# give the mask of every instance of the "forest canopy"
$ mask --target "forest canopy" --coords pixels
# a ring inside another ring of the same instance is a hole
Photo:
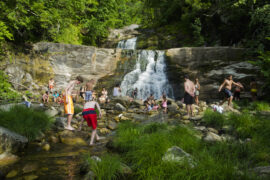
[[[0,3],[0,41],[10,41],[18,43],[45,41],[91,45],[99,46],[106,40],[110,28],[119,28],[134,23],[140,24],[142,28],[149,28],[156,29],[169,26],[174,28],[174,37],[180,34],[189,40],[193,46],[212,45],[237,45],[262,50],[269,49],[269,42],[265,39],[270,36],[270,4],[263,0],[2,0]]]

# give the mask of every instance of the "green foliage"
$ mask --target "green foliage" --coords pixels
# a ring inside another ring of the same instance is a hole
[[[203,119],[207,125],[217,128],[222,128],[223,124],[224,126],[225,119],[224,115],[221,114],[217,112],[215,112],[211,109],[207,109],[204,114]]]
[[[101,161],[99,161],[93,160],[89,155],[86,159],[89,165],[91,171],[96,175],[96,179],[99,180],[110,180],[117,179],[121,174],[121,164],[120,159],[116,156],[107,154],[101,157]]]
[[[256,110],[257,111],[269,111],[270,109],[269,103],[260,101],[256,101],[258,102],[254,102],[251,104],[251,108]]]
[[[117,148],[121,147],[122,156],[126,163],[131,164],[134,174],[134,179],[238,179],[257,179],[253,175],[246,175],[245,171],[249,165],[246,159],[252,155],[253,151],[249,146],[238,144],[240,143],[226,143],[206,144],[196,137],[193,131],[186,127],[179,126],[171,128],[164,124],[153,123],[146,125],[138,125],[129,122],[127,123],[121,123],[119,128],[117,130],[116,138],[113,145]],[[180,164],[173,162],[166,162],[162,160],[163,155],[165,154],[168,148],[174,146],[178,146],[190,154],[193,158],[197,165],[193,169],[186,163],[180,165]],[[237,174],[238,169],[242,170],[244,174]]]
[[[11,84],[8,82],[7,77],[4,73],[5,72],[0,71],[0,102],[3,101],[8,101],[10,102],[15,101],[21,99],[21,96],[17,93],[11,88]]]
[[[36,111],[32,109],[30,109],[24,106],[13,106],[9,111],[5,111],[1,110],[0,113],[0,125],[15,132],[27,137],[29,140],[33,140],[40,135],[41,132],[43,132],[49,128],[52,122],[52,121],[44,112],[40,111]]]
[[[83,110],[83,109],[77,106],[75,106],[74,109],[74,113],[75,115],[82,112]]]

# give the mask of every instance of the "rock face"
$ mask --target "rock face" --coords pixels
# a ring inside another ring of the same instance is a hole
[[[179,98],[179,99],[183,97],[183,78],[184,74],[188,74],[193,82],[197,76],[201,85],[200,98],[216,98],[218,95],[218,88],[223,81],[225,77],[229,75],[233,75],[233,79],[237,82],[237,81],[241,81],[241,83],[244,83],[257,74],[258,68],[254,66],[247,62],[243,62],[245,59],[245,49],[240,48],[224,47],[196,47],[192,48],[182,48],[168,49],[166,52],[168,63],[168,76],[169,80],[172,85],[174,90],[175,98]]]
[[[0,154],[4,152],[8,152],[15,153],[24,148],[28,142],[28,139],[25,137],[11,131],[5,128],[1,127],[0,128]]]

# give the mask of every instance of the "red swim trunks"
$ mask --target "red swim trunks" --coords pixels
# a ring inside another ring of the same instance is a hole
[[[90,108],[88,109],[84,109],[82,113],[83,117],[87,122],[88,126],[94,128],[92,129],[96,129],[97,125],[97,116],[96,112],[94,108]]]

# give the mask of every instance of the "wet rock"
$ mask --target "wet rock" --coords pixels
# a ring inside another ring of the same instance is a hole
[[[86,146],[87,144],[85,140],[79,137],[61,137],[60,135],[60,139],[62,143],[69,145],[79,145]]]
[[[168,111],[171,112],[177,112],[179,108],[177,104],[173,101],[172,100],[170,105],[168,105]]]
[[[54,143],[58,143],[59,142],[59,138],[54,136],[50,136],[49,138],[49,142]]]
[[[202,139],[208,142],[213,142],[222,141],[222,138],[218,135],[212,132],[207,132],[206,136]]]
[[[110,130],[106,128],[102,128],[99,130],[101,134],[106,134],[110,133]]]
[[[63,117],[57,117],[55,121],[55,125],[58,127],[63,128],[67,126],[67,118]]]
[[[4,152],[8,152],[15,153],[21,150],[27,145],[28,141],[28,139],[27,138],[9,130],[5,128],[0,126],[0,154]]]
[[[182,165],[186,163],[187,162],[192,168],[196,166],[196,164],[193,159],[191,155],[185,152],[184,150],[177,146],[172,146],[174,147],[169,148],[165,154],[162,158],[163,161],[168,162],[176,162]]]
[[[11,178],[15,177],[18,173],[18,171],[14,170],[10,171],[6,176],[6,178]]]
[[[121,116],[120,119],[120,121],[125,121],[130,120],[130,118],[123,116]]]
[[[50,145],[47,143],[43,145],[42,149],[45,151],[49,151],[50,149]]]
[[[122,112],[122,111],[126,111],[126,108],[122,105],[119,103],[118,102],[115,106],[115,109]]]
[[[111,121],[109,121],[108,128],[111,130],[115,130],[117,128],[117,124],[115,122]]]
[[[22,170],[24,174],[27,173],[33,172],[37,170],[38,168],[38,164],[36,163],[29,163],[25,165]]]

